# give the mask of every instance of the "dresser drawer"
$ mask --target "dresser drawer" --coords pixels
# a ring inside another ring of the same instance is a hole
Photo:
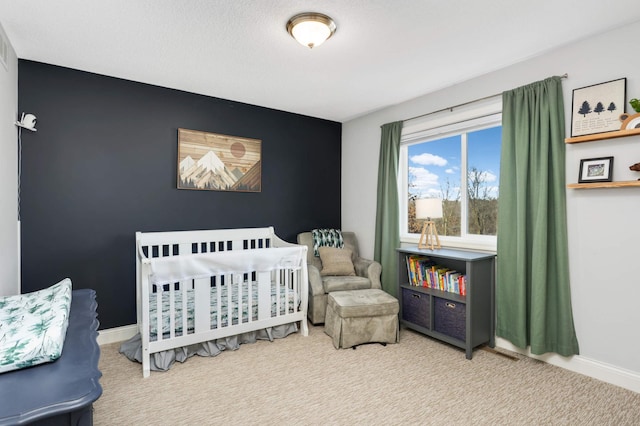
[[[466,307],[464,303],[449,300],[436,297],[434,299],[434,327],[435,331],[460,340],[465,342],[466,336]]]
[[[430,295],[420,292],[404,288],[402,288],[402,319],[404,320],[428,329],[431,327],[430,320]]]

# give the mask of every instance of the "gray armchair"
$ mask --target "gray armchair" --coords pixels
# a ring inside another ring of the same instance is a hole
[[[297,239],[298,244],[302,244],[308,246],[307,258],[309,281],[308,319],[314,324],[324,324],[328,293],[335,291],[353,290],[374,288],[381,289],[381,264],[375,261],[360,258],[355,233],[342,231],[344,246],[352,251],[352,259],[356,276],[321,276],[322,264],[320,257],[314,256],[312,232],[306,232],[298,234]]]

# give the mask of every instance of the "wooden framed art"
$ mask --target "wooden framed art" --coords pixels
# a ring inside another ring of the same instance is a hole
[[[613,157],[601,157],[603,158],[582,159],[580,163],[580,168],[578,181],[579,183],[602,182],[612,182],[613,161]]]
[[[572,137],[620,130],[620,124],[619,116],[625,112],[626,82],[626,78],[619,79],[573,90],[572,103],[572,126],[571,135]]]
[[[179,128],[178,133],[178,152],[177,185],[178,189],[208,190],[250,192],[261,192],[261,140],[185,129]]]

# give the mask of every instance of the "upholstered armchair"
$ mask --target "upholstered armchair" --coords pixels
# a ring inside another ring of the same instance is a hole
[[[341,232],[344,244],[343,249],[338,250],[332,248],[333,252],[328,255],[321,251],[325,262],[324,266],[321,257],[314,254],[314,242],[312,232],[298,233],[297,240],[298,244],[303,244],[308,247],[307,258],[309,281],[308,319],[314,324],[320,324],[325,322],[325,315],[328,293],[336,291],[366,289],[372,288],[381,289],[381,264],[375,261],[360,258],[359,253],[357,239],[354,232]],[[344,250],[344,254],[351,252],[350,260],[347,256],[346,263],[353,263],[352,276],[342,269],[345,262],[344,256],[340,256],[340,250]]]

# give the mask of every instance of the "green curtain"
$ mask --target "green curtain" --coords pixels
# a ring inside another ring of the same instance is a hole
[[[399,230],[399,200],[397,186],[397,182],[400,142],[402,129],[402,120],[381,126],[381,136],[378,177],[374,259],[382,265],[381,283],[383,290],[392,295],[397,296],[397,254],[396,249],[400,245]]]
[[[498,256],[496,297],[497,319],[496,334],[523,348],[529,346],[533,354],[552,352],[567,356],[580,353],[575,333],[571,306],[566,218],[565,169],[565,127],[561,77],[552,77],[547,79],[503,93],[503,128],[500,177],[497,249]]]

